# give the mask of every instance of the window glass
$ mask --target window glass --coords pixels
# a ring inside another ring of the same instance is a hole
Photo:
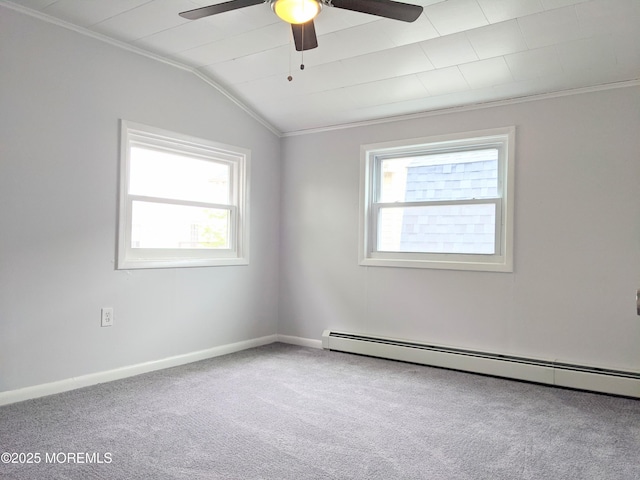
[[[389,252],[459,253],[464,254],[495,254],[495,235],[496,205],[491,204],[443,205],[394,208],[382,208],[380,212],[378,250]]]
[[[226,210],[179,205],[134,201],[132,213],[132,225],[131,248],[183,249],[204,249],[229,248],[230,240],[230,212]]]
[[[186,155],[168,152],[156,149],[133,146],[130,152],[130,170],[129,193],[135,195],[157,197],[169,199],[186,200],[224,204],[229,203],[230,173],[229,165],[190,157]]]
[[[380,202],[397,202],[486,198],[495,198],[498,194],[498,149],[476,150],[427,155],[416,157],[404,157],[381,160],[382,178]]]

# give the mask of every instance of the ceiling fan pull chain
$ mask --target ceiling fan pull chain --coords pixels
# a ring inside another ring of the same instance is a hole
[[[293,79],[292,74],[291,76],[292,66],[292,49],[291,51],[292,43],[292,39],[290,36],[289,41],[289,66],[288,70],[289,74],[287,78],[287,79],[290,83]]]
[[[301,61],[300,70],[304,70],[304,44],[305,46],[304,40],[305,26],[303,23],[301,30],[303,31],[301,32],[302,40]]]

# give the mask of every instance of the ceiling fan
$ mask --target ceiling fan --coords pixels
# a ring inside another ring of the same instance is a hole
[[[291,24],[296,50],[301,51],[313,49],[318,46],[314,23],[314,19],[325,6],[339,8],[407,22],[413,22],[420,16],[423,10],[422,6],[398,2],[391,0],[231,0],[225,2],[178,13],[181,17],[192,20],[229,11],[264,3],[269,3],[276,15],[286,22]]]

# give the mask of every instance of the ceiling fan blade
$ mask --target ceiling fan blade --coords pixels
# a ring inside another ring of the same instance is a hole
[[[420,16],[423,10],[422,6],[398,2],[390,0],[332,0],[331,5],[335,7],[378,16],[408,22],[413,22]]]
[[[309,50],[317,47],[318,44],[313,20],[303,24],[291,24],[296,50],[297,51]]]
[[[265,2],[265,0],[231,0],[218,4],[199,8],[179,13],[181,17],[191,20],[195,20],[200,18],[250,6],[256,5]]]

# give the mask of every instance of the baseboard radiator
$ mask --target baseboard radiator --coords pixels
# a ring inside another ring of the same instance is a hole
[[[324,349],[401,361],[520,380],[569,388],[640,398],[640,372],[614,370],[549,361],[432,345],[382,337],[377,337],[327,330],[323,333],[322,342]]]

